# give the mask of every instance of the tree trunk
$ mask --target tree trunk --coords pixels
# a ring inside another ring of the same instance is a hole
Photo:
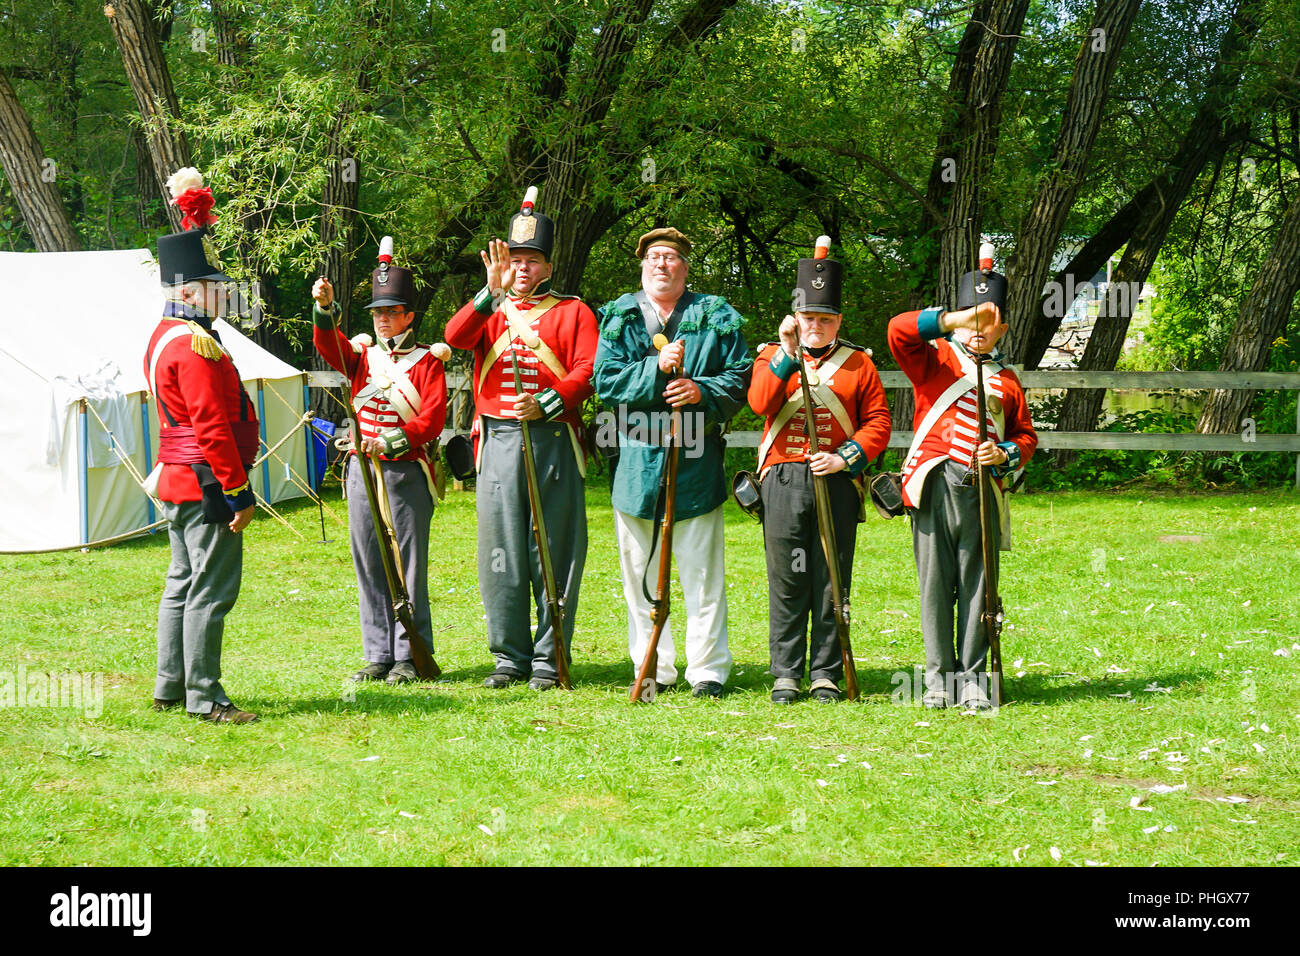
[[[1240,78],[1240,64],[1233,65],[1255,28],[1252,20],[1243,37],[1234,22],[1225,38],[1205,96],[1177,155],[1154,181],[1156,197],[1141,210],[1140,220],[1114,273],[1079,367],[1086,370],[1113,370],[1120,356],[1144,284],[1178,212],[1211,154],[1221,155],[1226,146],[1221,111],[1226,95],[1236,87]],[[1066,395],[1056,428],[1062,431],[1093,431],[1104,400],[1104,389],[1071,389]],[[1077,452],[1061,449],[1053,455],[1058,465],[1065,465],[1077,458]],[[1243,7],[1254,6],[1253,0],[1244,0]]]
[[[978,0],[963,33],[951,72],[948,90],[951,106],[940,129],[916,237],[925,243],[924,264],[916,273],[922,277],[907,298],[909,310],[939,303],[955,304],[959,276],[972,267],[981,219],[980,186],[995,157],[1000,130],[1001,107],[1029,0]],[[899,389],[890,405],[894,429],[904,431],[913,429],[914,397],[911,389]]]
[[[183,132],[175,123],[180,114],[177,98],[162,48],[158,27],[153,18],[153,6],[146,0],[116,0],[105,7],[142,120],[155,181],[174,230],[180,232],[182,213],[170,203],[171,197],[165,182],[177,169],[193,165],[191,149]]]
[[[1032,204],[1017,230],[1015,255],[1008,262],[1007,322],[1010,327],[1005,340],[1013,362],[1022,362],[1041,307],[1043,287],[1060,238],[1061,229],[1083,180],[1088,160],[1104,111],[1108,90],[1133,21],[1142,0],[1102,0],[1075,61],[1075,70],[1053,155],[1046,161],[1047,174],[1040,183]]]
[[[81,246],[54,180],[55,166],[47,174],[46,156],[36,136],[29,117],[20,104],[13,88],[4,72],[0,70],[0,161],[36,248],[41,252],[78,251]]]
[[[953,105],[940,131],[928,182],[919,235],[931,240],[925,268],[918,271],[926,285],[915,288],[908,304],[914,309],[937,303],[955,303],[959,276],[972,267],[982,215],[980,206],[981,184],[993,162],[1000,132],[1001,107],[1029,0],[979,0],[960,41],[947,89]],[[942,209],[942,220],[935,214]]]
[[[1226,346],[1219,367],[1219,371],[1258,371],[1264,368],[1273,342],[1284,332],[1300,283],[1300,196],[1290,204],[1269,254],[1242,306],[1239,318]],[[1227,434],[1242,430],[1242,421],[1254,397],[1254,390],[1234,390],[1216,389],[1210,394],[1197,427],[1197,433]]]
[[[1220,161],[1229,145],[1248,133],[1250,123],[1242,122],[1225,131],[1222,113],[1226,101],[1241,81],[1244,56],[1259,27],[1260,0],[1240,0],[1221,43],[1220,50],[1197,111],[1174,157],[1131,199],[1095,233],[1053,281],[1057,289],[1068,290],[1090,280],[1133,235],[1151,234],[1153,220],[1167,216],[1171,223],[1178,207],[1185,201],[1198,173],[1207,163]],[[1044,296],[1022,355],[1026,369],[1038,367],[1070,303],[1063,293]],[[1110,364],[1080,365],[1092,369],[1112,369],[1119,353],[1115,352]],[[1121,346],[1127,330],[1127,323],[1117,338]]]

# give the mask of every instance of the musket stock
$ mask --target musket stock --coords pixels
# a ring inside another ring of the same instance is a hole
[[[981,547],[984,572],[983,602],[984,610],[981,616],[989,645],[990,699],[995,707],[1001,706],[1004,699],[1000,640],[1003,618],[1002,604],[998,592],[996,565],[997,555],[992,539],[990,522],[992,511],[990,497],[993,493],[992,476],[988,468],[978,461],[978,448],[988,440],[987,417],[987,405],[984,386],[983,366],[986,355],[983,351],[975,352],[978,429],[977,450],[975,462],[979,492]],[[979,288],[976,284],[975,291],[976,320],[978,325]]]
[[[847,698],[851,701],[857,700],[860,692],[850,640],[849,600],[842,587],[838,552],[831,505],[825,477],[813,473],[812,478],[819,535],[828,568],[837,636],[840,646]],[[813,401],[807,377],[802,344],[796,346],[805,416],[805,430],[808,437],[810,458],[820,452]]]
[[[400,549],[394,529],[385,517],[380,506],[375,476],[371,471],[372,461],[378,471],[380,467],[378,458],[355,449],[355,457],[363,480],[373,524],[377,535],[380,554],[394,615],[406,630],[414,668],[421,680],[434,680],[442,673],[415,622],[411,603],[403,575]],[[354,450],[350,441],[336,441],[336,446],[342,450]]]
[[[660,638],[669,616],[672,543],[680,434],[680,412],[674,408],[670,416],[670,429],[664,485],[664,512],[659,549],[659,563],[656,594],[651,614],[652,630],[645,655],[630,691],[630,702],[652,702],[656,696],[657,651]],[[661,333],[655,336],[655,346],[660,349],[668,342]],[[674,368],[669,380],[676,376],[678,369]]]
[[[563,618],[564,598],[558,591],[545,525],[543,505],[532,444],[529,421],[521,418],[520,423],[522,434],[525,471],[533,531],[537,545],[545,598],[551,619],[557,684],[564,689],[571,689]],[[513,370],[516,395],[524,394],[516,352],[511,348],[510,353]]]

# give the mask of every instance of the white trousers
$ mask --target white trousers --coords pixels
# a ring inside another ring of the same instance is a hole
[[[727,637],[727,608],[725,588],[723,515],[721,506],[707,514],[674,523],[672,549],[686,604],[686,679],[693,685],[703,681],[726,682],[733,664]],[[628,642],[634,670],[640,668],[653,629],[651,619],[652,604],[643,593],[643,580],[652,597],[656,592],[660,538],[653,539],[653,521],[631,516],[614,509],[625,599],[628,607]],[[656,682],[674,684],[678,676],[672,632],[672,620],[681,620],[681,610],[673,609],[658,642]]]

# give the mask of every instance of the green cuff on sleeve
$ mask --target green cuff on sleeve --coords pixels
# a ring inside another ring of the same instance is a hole
[[[929,340],[941,337],[945,334],[941,329],[939,320],[945,311],[942,307],[930,307],[921,311],[917,323],[918,335],[923,339]]]
[[[778,348],[775,354],[769,362],[770,369],[780,380],[785,381],[798,369],[798,362],[787,354],[783,348]]]
[[[341,312],[338,302],[334,299],[331,303],[329,311],[323,311],[313,300],[313,322],[315,326],[327,331],[337,328],[337,320]]]
[[[868,460],[862,448],[856,441],[849,439],[837,449],[837,453],[845,460],[849,475],[856,478],[867,466]]]
[[[992,473],[997,477],[1002,477],[1019,469],[1021,460],[1021,452],[1019,446],[1010,441],[998,442],[998,446],[1009,456],[1007,462],[1001,465],[992,466]]]
[[[489,287],[486,284],[474,297],[473,304],[476,311],[480,313],[490,315],[495,311],[492,293]]]
[[[399,458],[407,454],[411,447],[408,436],[401,428],[393,427],[381,432],[378,437],[385,447],[385,456],[389,458]]]
[[[543,420],[550,421],[562,414],[564,410],[564,403],[562,398],[553,388],[548,388],[534,395],[541,407],[543,414]]]

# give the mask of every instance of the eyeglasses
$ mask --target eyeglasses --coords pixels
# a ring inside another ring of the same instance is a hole
[[[669,265],[673,265],[681,261],[683,257],[675,253],[656,253],[647,255],[643,261],[652,265],[662,264]]]

